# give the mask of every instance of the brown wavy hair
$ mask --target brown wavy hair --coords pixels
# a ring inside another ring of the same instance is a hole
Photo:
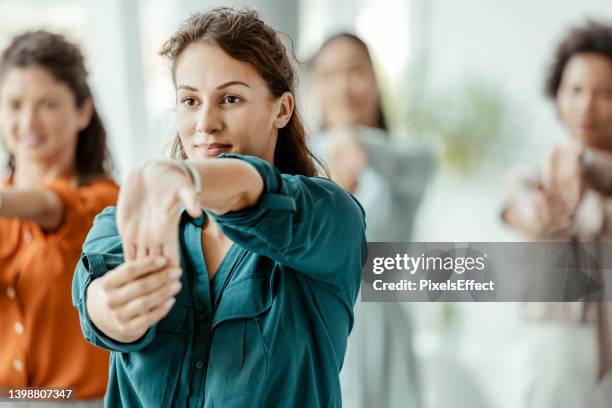
[[[260,19],[257,12],[249,9],[238,10],[233,8],[221,7],[193,14],[188,18],[162,47],[160,55],[169,58],[172,63],[172,76],[175,83],[176,58],[190,45],[197,42],[204,42],[217,45],[227,54],[236,60],[250,64],[264,80],[273,98],[278,98],[285,92],[294,93],[296,78],[287,51],[275,30]],[[305,130],[296,106],[287,125],[279,130],[274,156],[274,165],[281,173],[317,176],[317,164],[324,168],[319,161],[308,148]],[[181,159],[187,158],[178,134],[172,144],[171,153],[174,158]]]
[[[585,24],[573,27],[562,40],[557,48],[552,62],[549,68],[545,84],[545,94],[551,99],[555,99],[557,95],[565,68],[570,59],[576,54],[587,53],[593,53],[599,55],[612,61],[612,23],[608,22],[593,20],[588,20]]]
[[[68,86],[74,96],[77,107],[81,108],[87,99],[93,99],[91,91],[87,81],[88,75],[85,65],[83,56],[78,46],[67,40],[64,36],[41,30],[25,32],[14,37],[0,57],[0,85],[8,69],[16,68],[40,67],[45,69],[57,80]],[[79,175],[79,184],[85,184],[99,176],[108,176],[112,169],[112,160],[107,145],[106,131],[94,105],[92,117],[87,127],[79,132],[75,156],[75,164],[76,170]],[[7,166],[10,173],[14,173],[15,167],[14,156],[10,153]]]

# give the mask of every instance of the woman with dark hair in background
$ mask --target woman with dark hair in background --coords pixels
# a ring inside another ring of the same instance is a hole
[[[556,147],[545,162],[540,176],[517,178],[512,195],[503,213],[504,221],[532,238],[541,239],[612,242],[612,25],[592,21],[571,30],[558,46],[546,83],[546,95],[555,102],[559,117],[573,140],[571,144]],[[609,407],[612,403],[612,340],[610,334],[612,310],[607,303],[534,303],[527,306],[528,316],[594,328],[592,344],[596,344],[597,358],[592,361],[578,361],[574,356],[566,355],[564,366],[572,372],[555,372],[555,368],[547,367],[547,374],[537,379],[529,396],[528,407]],[[600,255],[606,258],[610,255],[600,251]],[[608,264],[600,259],[600,265]]]
[[[160,53],[173,61],[172,74],[176,90],[177,160],[153,161],[133,173],[122,190],[117,209],[111,208],[98,217],[84,245],[84,253],[74,278],[74,298],[87,340],[112,351],[110,379],[106,402],[107,406],[280,407],[341,407],[339,376],[353,319],[353,307],[359,289],[362,246],[365,242],[363,212],[355,200],[332,181],[316,177],[315,161],[307,147],[304,130],[294,103],[294,74],[288,55],[276,32],[253,12],[221,8],[192,15],[166,43]]]
[[[394,142],[389,135],[372,61],[366,44],[354,34],[341,33],[326,40],[310,62],[315,92],[320,102],[322,114],[322,132],[313,139],[314,147],[326,161],[333,180],[357,197],[366,212],[367,240],[373,242],[410,242],[415,216],[433,170],[433,159],[423,148]],[[412,329],[408,315],[400,304],[391,302],[369,303],[357,302],[355,328],[350,338],[345,365],[341,374],[344,406],[349,407],[420,407],[422,403],[416,360],[412,348]]]
[[[96,214],[116,201],[118,188],[108,175],[109,156],[107,151],[105,130],[96,111],[87,81],[87,73],[80,49],[62,36],[43,31],[20,34],[12,40],[2,54],[0,64],[0,113],[5,144],[9,154],[9,176],[0,191],[0,387],[73,387],[77,399],[101,399],[105,393],[108,373],[108,353],[89,344],[83,339],[76,310],[72,307],[70,294],[74,268],[78,261],[82,244]]]

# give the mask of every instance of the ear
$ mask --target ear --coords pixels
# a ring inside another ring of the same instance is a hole
[[[84,101],[82,105],[79,109],[78,127],[80,131],[84,130],[89,124],[91,120],[93,114],[94,108],[93,101],[91,96]]]
[[[277,112],[274,118],[274,126],[278,129],[285,127],[291,118],[294,110],[295,104],[294,95],[290,92],[286,91],[280,96],[277,101]]]

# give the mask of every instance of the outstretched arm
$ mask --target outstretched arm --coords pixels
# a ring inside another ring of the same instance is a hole
[[[206,208],[216,214],[224,214],[254,205],[258,200],[263,190],[263,181],[256,169],[239,159],[227,158],[222,160],[213,159],[189,161],[185,163],[177,161],[155,161],[132,173],[123,187],[119,198],[117,219],[119,232],[123,241],[124,253],[128,261],[150,255],[161,255],[167,257],[172,265],[178,266],[178,234],[181,208],[186,208],[191,216],[196,217],[201,215],[202,208]],[[196,177],[201,180],[201,192],[197,193],[193,175],[188,166],[197,173]]]
[[[33,189],[25,190],[13,188],[7,188],[0,191],[0,217],[11,218],[19,218],[33,222],[39,225],[44,231],[51,231],[59,227],[63,220],[65,208],[62,201],[57,194],[50,190],[40,189]]]

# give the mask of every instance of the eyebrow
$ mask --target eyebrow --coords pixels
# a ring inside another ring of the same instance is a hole
[[[247,84],[243,82],[239,81],[231,81],[224,83],[216,87],[217,91],[234,85],[241,85],[249,88],[251,87]],[[187,85],[182,84],[178,86],[177,85],[177,90],[182,89],[190,91],[198,91],[198,89],[194,87]]]

